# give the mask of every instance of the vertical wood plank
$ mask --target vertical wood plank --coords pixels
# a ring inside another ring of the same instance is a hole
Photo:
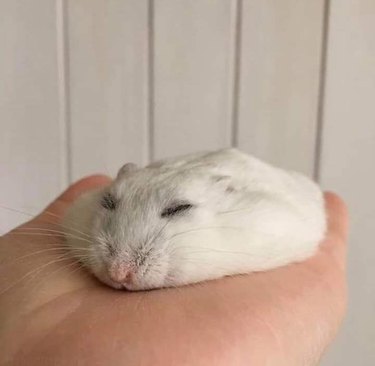
[[[158,158],[200,150],[213,149],[231,145],[231,128],[233,69],[233,57],[236,1],[214,1],[208,0],[194,1],[172,0],[155,1],[154,16],[154,130],[154,158]]]
[[[0,139],[0,205],[35,213],[59,192],[64,181],[64,173],[61,169],[61,156],[65,153],[60,134],[56,37],[56,15],[55,2],[49,0],[23,1],[6,0],[0,2],[0,47],[1,51],[0,64],[0,124],[1,128]],[[29,217],[15,214],[0,207],[0,232],[6,231]]]
[[[241,37],[240,90],[238,129],[237,141],[240,148],[270,162],[283,167],[298,170],[311,176],[313,172],[317,121],[320,62],[324,8],[324,1],[267,0],[261,1],[249,0],[243,2]]]
[[[95,0],[68,0],[69,78],[72,175],[74,179],[93,172],[102,172],[113,175],[126,160],[144,164],[148,158],[147,93],[148,46],[147,31],[147,0],[111,0],[107,1]]]
[[[343,196],[349,206],[351,222],[348,269],[349,273],[349,309],[344,326],[333,349],[327,354],[321,365],[341,365],[346,366],[358,364],[368,366],[375,364],[374,346],[375,342],[375,249],[374,242],[375,232],[374,225],[375,219],[374,198],[375,176],[374,162],[375,152],[375,116],[374,107],[375,85],[375,2],[371,0],[352,1],[348,0],[331,0],[329,26],[327,70],[325,95],[321,160],[321,181],[324,187],[336,191]]]

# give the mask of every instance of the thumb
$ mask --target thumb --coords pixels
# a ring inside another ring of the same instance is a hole
[[[6,266],[0,266],[0,292],[2,304],[9,300],[9,306],[19,306],[20,310],[14,314],[25,314],[58,296],[81,286],[87,278],[80,276],[68,266],[70,258],[62,253],[58,254],[54,249],[63,249],[63,243],[58,231],[54,234],[43,234],[28,230],[28,226],[38,229],[56,229],[49,224],[59,224],[67,208],[82,194],[90,190],[105,186],[111,182],[111,178],[101,175],[94,175],[82,179],[72,185],[53,202],[38,216],[10,232],[1,238],[0,255],[4,263],[11,264]],[[15,235],[27,235],[21,237]]]
[[[102,175],[93,175],[84,178],[80,180],[73,184],[64,191],[57,199],[47,206],[45,210],[39,215],[34,219],[38,221],[41,220],[45,220],[54,223],[58,223],[65,213],[67,209],[79,196],[88,191],[98,188],[103,187],[110,184],[111,180],[108,176]],[[48,217],[48,220],[45,219]]]

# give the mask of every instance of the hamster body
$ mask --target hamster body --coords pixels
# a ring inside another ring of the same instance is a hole
[[[138,168],[132,164],[126,164],[111,185],[101,190],[90,192],[78,199],[66,215],[65,226],[72,226],[72,231],[67,233],[67,241],[73,254],[100,280],[109,286],[120,289],[139,290],[183,285],[225,276],[266,270],[305,259],[314,254],[325,233],[326,221],[322,192],[316,184],[303,175],[274,167],[235,149],[226,149],[213,152],[195,154],[160,161],[143,168]],[[89,235],[90,239],[80,240],[74,227]]]

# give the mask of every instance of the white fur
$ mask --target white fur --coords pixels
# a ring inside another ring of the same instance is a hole
[[[84,248],[81,253],[90,257],[81,260],[102,282],[116,288],[124,288],[121,284],[113,282],[108,276],[109,267],[133,266],[135,273],[133,284],[125,286],[131,290],[137,290],[181,285],[231,275],[266,270],[305,259],[313,254],[325,234],[326,222],[322,193],[316,184],[309,179],[295,172],[288,172],[269,165],[234,148],[208,153],[200,153],[154,163],[144,169],[124,168],[111,186],[102,191],[91,192],[78,199],[66,217],[65,226],[71,225],[91,235],[91,242],[76,239],[77,232],[73,230],[68,233],[67,240],[72,248]],[[168,219],[161,217],[161,212],[174,201],[190,202],[196,206],[180,215]],[[100,206],[100,199],[105,192],[109,192],[118,199],[116,210],[107,210]]]

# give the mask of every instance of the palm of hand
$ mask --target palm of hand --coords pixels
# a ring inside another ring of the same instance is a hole
[[[345,276],[345,246],[347,221],[345,207],[334,194],[326,194],[329,228],[326,239],[322,244],[319,253],[308,261],[267,272],[218,280],[178,289],[133,293],[118,292],[103,286],[61,254],[62,236],[49,230],[56,230],[56,224],[70,203],[83,191],[108,183],[108,178],[92,177],[75,184],[47,209],[50,214],[44,213],[1,238],[0,253],[0,314],[3,314],[0,342],[7,351],[0,356],[0,363],[8,361],[12,364],[71,364],[78,359],[80,364],[109,365],[128,364],[179,365],[315,365],[327,344],[331,341],[344,314],[346,293]],[[46,235],[32,235],[30,228],[41,227]],[[16,236],[17,232],[25,236]]]

